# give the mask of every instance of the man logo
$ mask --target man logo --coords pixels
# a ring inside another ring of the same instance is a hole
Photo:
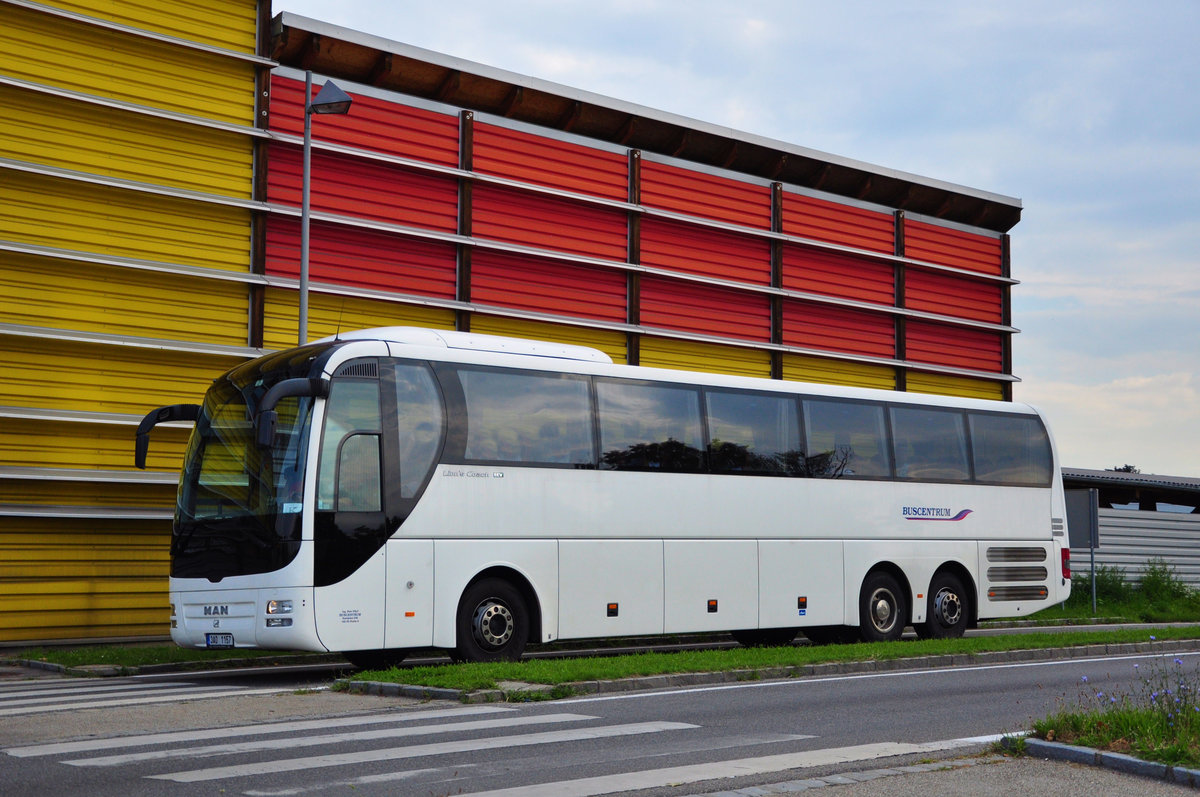
[[[219,605],[207,606],[202,607],[204,616],[229,616],[229,607],[226,605]]]

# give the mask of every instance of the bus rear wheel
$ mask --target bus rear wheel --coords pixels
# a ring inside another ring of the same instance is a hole
[[[961,637],[964,633],[970,617],[969,598],[960,579],[955,575],[948,573],[938,573],[932,581],[928,593],[927,618],[926,622],[916,625],[916,632],[923,638],[940,638]]]
[[[453,656],[456,660],[476,662],[507,660],[518,660],[521,656],[528,638],[530,623],[526,602],[521,592],[508,582],[500,579],[484,579],[471,585],[464,593],[459,606],[457,617],[456,647]]]
[[[860,596],[860,629],[863,640],[868,642],[899,640],[908,621],[908,608],[904,593],[898,582],[886,572],[876,572],[871,574],[864,580]]]
[[[755,629],[734,631],[730,633],[742,647],[777,647],[791,644],[797,635],[798,629],[794,628],[776,628],[772,629]]]

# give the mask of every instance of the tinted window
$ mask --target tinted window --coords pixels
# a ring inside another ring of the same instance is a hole
[[[799,427],[796,401],[792,397],[769,394],[740,393],[710,390],[705,393],[710,439],[709,451],[711,468],[717,472],[772,474],[794,473],[800,457]]]
[[[591,465],[594,461],[589,390],[586,378],[520,372],[461,369],[459,375],[467,410],[467,433],[464,457],[469,461],[580,465]]]
[[[380,424],[378,381],[372,380],[334,379],[326,406],[325,425],[320,454],[317,490],[317,510],[362,511],[359,506],[379,506],[379,450],[378,439]],[[375,491],[373,498],[369,495],[371,490]],[[339,458],[346,460],[339,464]]]
[[[413,365],[396,365],[395,370],[395,382],[400,461],[400,489],[402,498],[414,498],[433,464],[438,451],[443,425],[443,412],[439,396],[428,367]]]
[[[890,477],[891,471],[885,432],[883,407],[872,403],[809,399],[804,401],[804,418],[811,475],[834,477],[848,476],[867,477]]]
[[[1031,416],[1013,416],[973,413],[969,415],[976,480],[1013,484],[1047,484],[1051,477],[1051,456],[1048,435],[1040,420]]]
[[[597,380],[596,385],[600,428],[602,468],[677,471],[695,472],[703,468],[703,447],[698,390],[679,386],[603,380]]]
[[[967,481],[970,477],[968,464],[964,416],[957,412],[899,407],[893,407],[891,411],[892,431],[895,448],[896,477],[905,479],[941,481]]]

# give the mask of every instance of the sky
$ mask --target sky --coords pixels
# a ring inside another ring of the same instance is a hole
[[[1036,405],[1047,415],[1065,467],[1102,469],[1133,465],[1145,473],[1200,477],[1200,45],[1200,3],[1195,0],[1032,0],[883,3],[798,0],[513,0],[458,0],[445,4],[405,0],[274,0],[273,8],[613,98],[852,159],[1023,200],[1022,221],[1011,230],[1013,297],[1015,400]]]

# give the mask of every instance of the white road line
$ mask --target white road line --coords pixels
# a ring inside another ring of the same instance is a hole
[[[3,751],[14,757],[26,757],[76,754],[91,751],[201,741],[207,739],[223,739],[244,736],[278,734],[387,723],[411,722],[450,717],[515,712],[516,708],[493,706],[464,706],[455,708],[413,711],[403,711],[348,717],[255,724],[223,728],[185,731],[35,745],[7,749]]]
[[[180,688],[194,685],[187,682],[134,683],[129,681],[100,683],[91,679],[73,679],[63,682],[49,682],[57,685],[48,686],[46,682],[30,682],[22,688],[0,690],[0,702],[5,702],[11,697],[18,697],[113,691],[127,689],[147,689]]]
[[[101,687],[95,690],[79,689],[68,693],[56,692],[52,696],[32,697],[23,695],[18,699],[0,699],[0,708],[30,705],[50,707],[60,703],[85,701],[92,698],[105,701],[126,695],[139,696],[152,696],[193,694],[199,697],[213,691],[228,691],[229,687],[211,686],[200,686],[183,684],[155,690],[151,693],[138,686],[112,687],[107,688]]]
[[[12,708],[0,708],[0,717],[39,713],[130,705],[149,704],[167,702],[182,702],[193,699],[206,699],[224,697],[270,694],[293,691],[293,688],[263,688],[259,689],[246,689],[182,695],[158,695],[135,698],[124,698],[49,705],[40,705]]]
[[[915,744],[888,742],[741,759],[634,772],[471,793],[471,797],[590,797],[618,792],[649,789],[818,766],[843,764],[909,754],[915,754],[966,746],[1000,738],[996,736],[941,741],[923,744]]]
[[[699,726],[673,722],[645,722],[621,725],[597,727],[511,736],[464,740],[433,744],[278,760],[270,760],[246,764],[178,772],[149,776],[156,779],[187,783],[350,765],[372,762],[524,746],[653,733],[675,730],[692,729]]]
[[[64,761],[62,763],[77,766],[113,766],[131,763],[176,758],[199,758],[271,750],[280,750],[323,745],[431,735],[445,733],[485,730],[543,724],[562,723],[598,719],[594,716],[575,714],[546,714],[528,716],[427,725],[411,726],[293,738],[258,740],[240,743],[178,748]]]
[[[358,786],[381,783],[390,783],[403,780],[407,780],[420,776],[441,771],[437,768],[427,769],[406,770],[378,775],[370,775],[349,779],[325,783],[313,784],[278,790],[250,790],[242,793],[248,797],[292,797],[311,792],[324,793],[336,788],[347,788],[354,789]],[[472,764],[462,764],[454,766],[457,771],[476,766]]]

